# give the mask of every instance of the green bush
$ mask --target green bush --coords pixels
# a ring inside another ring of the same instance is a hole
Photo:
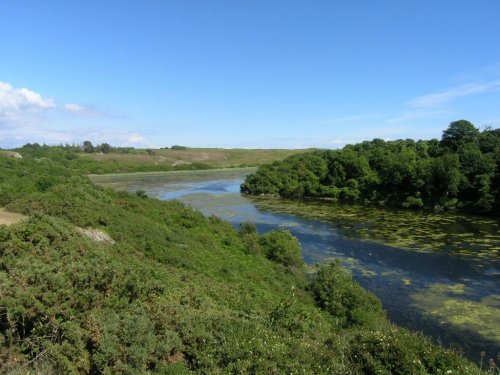
[[[238,233],[231,224],[214,217],[208,218],[177,201],[167,202],[96,187],[83,175],[88,169],[82,164],[71,164],[61,150],[40,146],[28,148],[33,154],[17,160],[0,157],[0,200],[11,210],[27,214],[30,219],[10,226],[0,226],[0,374],[128,374],[247,373],[260,374],[303,373],[326,374],[402,373],[425,369],[429,373],[480,373],[473,365],[422,338],[410,336],[403,330],[390,332],[377,300],[358,285],[336,265],[322,266],[308,289],[298,242],[288,231],[278,230],[259,236],[254,225],[245,224]],[[324,178],[324,164],[312,157],[310,164],[315,176]],[[91,237],[80,228],[98,230],[109,235],[113,241]],[[377,331],[383,332],[384,341],[378,340]],[[423,367],[411,364],[412,359],[421,362]],[[50,186],[36,183],[48,179]]]
[[[335,261],[328,264],[318,266],[316,275],[312,279],[309,289],[318,307],[326,311],[335,318],[340,326],[346,327],[354,325],[365,326],[376,326],[384,321],[384,315],[380,301],[372,294],[359,286],[346,271],[342,269],[339,261]]]
[[[355,330],[350,338],[349,351],[349,356],[354,359],[355,373],[370,374],[398,375],[415,374],[458,374],[462,375],[481,374],[480,370],[458,354],[435,345],[428,339],[418,333],[411,333],[404,329],[393,326],[385,329],[365,330]]]
[[[264,255],[269,259],[277,263],[282,264],[287,267],[299,267],[303,266],[303,261],[301,255],[301,247],[299,242],[289,231],[283,230],[273,230],[260,237],[260,244],[263,250]]]
[[[259,237],[255,223],[245,222],[240,224],[239,234],[242,240],[245,245],[246,252],[250,254],[262,254],[262,248],[259,239]]]

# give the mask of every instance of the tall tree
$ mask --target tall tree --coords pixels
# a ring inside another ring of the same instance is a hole
[[[468,143],[477,143],[480,133],[478,129],[474,127],[472,123],[466,120],[459,120],[450,123],[449,127],[444,131],[441,141],[441,145],[455,151],[461,146]]]
[[[95,151],[94,147],[90,141],[85,141],[84,140],[83,145],[84,152],[89,153],[91,153]]]

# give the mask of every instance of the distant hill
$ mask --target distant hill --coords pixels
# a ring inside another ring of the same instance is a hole
[[[96,161],[113,160],[118,162],[133,163],[140,165],[149,165],[175,167],[179,165],[200,164],[206,164],[215,168],[220,168],[250,166],[256,166],[283,159],[289,156],[306,152],[312,150],[264,149],[233,149],[211,148],[185,148],[183,149],[173,148],[167,149],[158,149],[136,150],[136,153],[104,153],[80,154],[81,157],[88,158]]]
[[[117,147],[113,147],[107,144],[93,146],[87,141],[82,145],[41,146],[37,144],[28,144],[13,151],[4,151],[34,158],[39,160],[44,158],[62,160],[70,167],[80,171],[86,171],[94,174],[155,171],[186,170],[258,166],[267,163],[283,159],[289,156],[306,152],[312,150],[300,149],[293,150],[283,149],[233,149],[211,148],[196,148],[180,147],[164,149],[140,149]]]

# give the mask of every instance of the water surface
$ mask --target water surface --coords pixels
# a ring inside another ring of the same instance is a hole
[[[443,344],[461,350],[474,361],[479,357],[479,352],[485,350],[489,356],[495,356],[500,349],[500,221],[494,218],[447,213],[435,214],[368,206],[341,204],[323,201],[289,201],[275,198],[246,196],[239,193],[239,186],[246,175],[255,169],[227,170],[95,176],[95,182],[130,191],[144,190],[150,196],[163,200],[178,199],[208,215],[214,214],[230,222],[237,227],[244,221],[255,222],[260,233],[277,228],[289,229],[301,241],[304,259],[309,264],[339,257],[360,284],[380,297],[391,320],[400,325],[424,332]]]

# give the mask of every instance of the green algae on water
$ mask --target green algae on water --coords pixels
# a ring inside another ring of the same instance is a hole
[[[500,295],[492,295],[482,298],[478,301],[467,298],[468,288],[462,284],[434,284],[422,290],[411,294],[412,304],[413,307],[420,310],[425,314],[438,319],[442,322],[461,329],[465,328],[482,336],[496,342],[500,345]]]

